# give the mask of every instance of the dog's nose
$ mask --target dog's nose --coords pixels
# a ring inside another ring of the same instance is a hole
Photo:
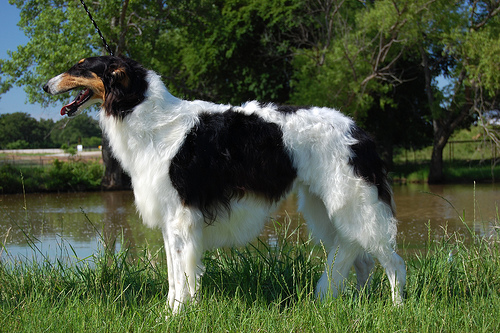
[[[45,85],[44,83],[43,90],[48,93],[49,93],[49,87],[47,83]]]

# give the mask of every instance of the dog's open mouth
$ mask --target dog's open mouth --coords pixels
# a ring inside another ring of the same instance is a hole
[[[62,107],[61,111],[60,112],[62,116],[66,115],[66,114],[70,117],[75,114],[78,110],[78,108],[88,101],[92,97],[93,93],[91,89],[85,89],[79,92],[79,93],[73,101],[66,105]]]

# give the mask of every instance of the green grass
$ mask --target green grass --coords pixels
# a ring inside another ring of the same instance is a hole
[[[360,296],[351,284],[339,298],[318,302],[314,297],[314,287],[323,269],[323,250],[318,246],[312,246],[308,240],[302,240],[296,229],[288,238],[279,240],[277,247],[271,247],[261,242],[240,249],[220,250],[207,253],[204,260],[207,270],[203,278],[201,301],[197,304],[189,304],[181,315],[171,316],[165,306],[168,289],[166,266],[162,250],[153,254],[143,249],[142,254],[133,256],[127,248],[114,253],[107,250],[115,246],[103,246],[99,253],[80,262],[0,261],[0,331],[5,332],[83,332],[337,332],[396,332],[468,332],[494,332],[500,329],[500,256],[498,237],[486,239],[473,234],[465,235],[440,233],[438,238],[431,229],[426,247],[413,252],[400,251],[406,257],[408,273],[405,304],[395,308],[391,302],[388,282],[381,268],[377,266],[374,272],[371,292]]]

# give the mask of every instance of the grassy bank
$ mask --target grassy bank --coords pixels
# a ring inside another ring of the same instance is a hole
[[[469,129],[463,129],[456,132],[450,139],[443,151],[444,171],[445,178],[444,182],[448,183],[481,182],[492,182],[500,180],[500,164],[494,165],[500,156],[500,152],[498,147],[486,137],[483,128],[474,126]],[[397,182],[416,182],[423,183],[427,182],[432,151],[432,146],[416,150],[396,149],[393,159],[394,167],[391,173],[393,179]]]
[[[444,169],[445,183],[456,183],[489,182],[496,182],[500,180],[500,164],[493,167],[489,164],[454,162],[452,163],[445,163]],[[427,183],[429,172],[429,163],[416,163],[414,164],[405,164],[395,165],[391,173],[391,178],[398,183]]]
[[[23,167],[6,164],[0,165],[0,193],[7,194],[11,193],[57,191],[82,191],[99,190],[104,170],[104,166],[97,161],[62,161],[55,159],[50,166],[35,166]]]
[[[498,238],[486,239],[473,235],[469,237],[441,234],[437,243],[430,230],[427,247],[417,253],[404,253],[408,269],[407,296],[404,306],[392,307],[388,282],[381,268],[377,267],[374,273],[371,294],[360,297],[351,284],[340,298],[319,302],[314,299],[313,288],[323,269],[322,249],[305,241],[295,245],[297,235],[293,233],[289,239],[280,240],[277,247],[272,248],[261,243],[244,248],[207,253],[204,260],[207,270],[203,278],[202,297],[200,303],[189,305],[179,316],[169,316],[165,306],[168,289],[166,266],[162,250],[154,255],[145,250],[141,256],[134,257],[126,250],[115,253],[104,250],[114,246],[104,246],[99,254],[76,263],[38,263],[34,262],[12,263],[0,260],[0,331],[103,332],[286,332],[334,332],[338,331],[417,332],[437,331],[460,332],[491,332],[500,330],[500,256]]]

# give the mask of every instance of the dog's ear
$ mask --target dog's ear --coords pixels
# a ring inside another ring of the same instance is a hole
[[[129,85],[129,77],[125,68],[123,67],[119,67],[117,68],[112,70],[110,76],[110,81],[111,85],[115,84],[119,84],[126,89]]]
[[[113,62],[107,67],[103,79],[106,92],[105,100],[103,106],[108,114],[122,118],[134,107],[144,100],[144,94],[147,87],[147,83],[145,79],[147,71],[136,63],[129,59],[115,57]]]

